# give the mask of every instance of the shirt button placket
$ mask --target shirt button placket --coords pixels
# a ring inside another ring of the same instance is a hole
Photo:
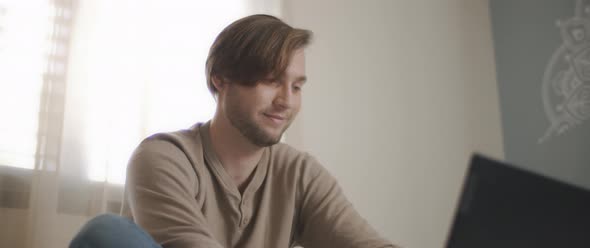
[[[241,206],[242,221],[240,225],[243,228],[248,222],[248,220],[246,208],[246,199],[245,197],[242,199]]]

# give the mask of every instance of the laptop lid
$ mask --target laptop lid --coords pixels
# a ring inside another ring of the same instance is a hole
[[[494,160],[478,155],[474,155],[470,164],[446,247],[451,248],[521,248],[525,247],[544,248],[566,247],[571,248],[590,248],[590,192],[586,190]]]

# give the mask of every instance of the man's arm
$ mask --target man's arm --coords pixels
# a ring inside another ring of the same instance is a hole
[[[310,248],[320,247],[325,248],[331,247],[354,248],[397,248],[392,244],[383,238],[370,226],[366,220],[362,218],[347,199],[343,193],[335,178],[330,175],[315,159],[311,158],[307,162],[311,163],[309,166],[309,172],[304,174],[302,182],[303,193],[301,201],[300,232],[299,241],[303,247]]]
[[[197,178],[186,156],[179,148],[169,141],[153,139],[144,141],[135,151],[129,163],[127,171],[126,193],[130,209],[135,222],[144,229],[159,243],[164,247],[183,248],[195,247],[204,248],[218,248],[222,247],[215,239],[207,227],[205,219],[195,198],[195,187]]]

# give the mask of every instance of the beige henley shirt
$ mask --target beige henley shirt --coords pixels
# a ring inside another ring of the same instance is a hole
[[[134,152],[128,166],[124,205],[121,214],[131,219],[150,234],[156,241],[166,248],[231,248],[235,247],[254,248],[286,248],[298,245],[308,248],[371,248],[396,247],[379,235],[357,212],[346,198],[334,178],[311,156],[284,144],[278,144],[265,148],[251,180],[242,195],[226,172],[213,151],[209,134],[209,123],[195,125],[190,129],[169,133],[156,134],[144,140]]]

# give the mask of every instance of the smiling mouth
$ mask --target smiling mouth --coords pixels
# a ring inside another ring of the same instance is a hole
[[[264,115],[275,123],[278,124],[280,124],[286,120],[286,117],[280,116],[281,115],[276,115],[264,113]]]

